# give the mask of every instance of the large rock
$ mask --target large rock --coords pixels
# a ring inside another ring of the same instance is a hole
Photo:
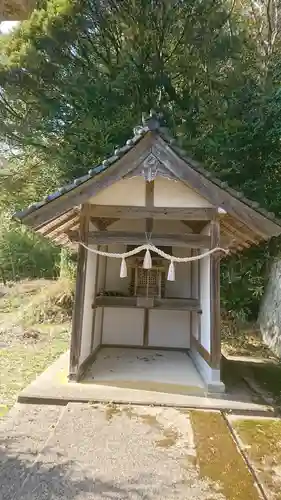
[[[267,286],[265,292],[261,305],[258,321],[264,342],[267,344],[276,355],[281,356],[281,260],[276,260],[272,265]]]

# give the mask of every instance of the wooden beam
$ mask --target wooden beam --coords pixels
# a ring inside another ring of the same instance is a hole
[[[76,380],[78,368],[79,368],[79,360],[81,344],[82,324],[83,319],[84,299],[86,274],[87,258],[87,250],[81,245],[79,245],[78,252],[77,269],[76,282],[75,297],[73,309],[70,355],[69,380]],[[86,244],[88,243],[89,225],[89,209],[88,205],[82,206],[80,224],[80,241],[82,241]]]
[[[201,233],[201,232],[208,222],[209,221],[203,221],[191,220],[185,221],[187,220],[182,220],[181,222],[192,230],[193,233],[197,233],[197,234]]]
[[[208,352],[200,342],[200,340],[196,339],[192,334],[190,340],[191,340],[191,344],[194,348],[201,356],[207,363],[210,367],[212,364],[210,355]]]
[[[216,252],[210,255],[210,325],[211,347],[211,366],[218,369],[220,368],[221,352],[221,343],[220,320],[220,255]],[[220,246],[220,223],[218,219],[214,219],[210,224],[211,248],[214,248]]]
[[[92,205],[91,214],[94,217],[107,217],[105,218],[115,217],[129,219],[133,219],[138,218],[142,219],[151,218],[157,219],[188,220],[193,220],[210,221],[214,216],[217,213],[215,209],[209,208],[182,208],[160,207],[154,207],[150,208],[134,206],[124,206]]]
[[[210,236],[199,234],[171,234],[163,233],[161,234],[152,234],[151,242],[157,246],[173,246],[195,248],[210,248],[211,240]],[[109,244],[120,243],[132,245],[140,245],[146,243],[146,239],[145,234],[141,232],[119,231],[90,231],[88,239],[89,243],[94,244]],[[79,232],[75,231],[73,232],[69,231],[69,236],[72,241],[79,241]]]
[[[100,231],[104,231],[108,227],[119,220],[119,219],[116,218],[112,219],[107,219],[95,217],[90,217],[90,220],[96,228]]]
[[[228,240],[228,245],[227,243],[228,248],[232,251],[232,249],[237,249],[240,251],[242,251],[250,245],[246,243],[240,238],[239,238],[234,235],[230,231],[226,229],[224,225],[221,225],[221,233],[223,233],[222,239],[223,238],[227,238]]]
[[[146,182],[146,207],[150,209],[154,207],[154,181],[150,181],[152,182]]]
[[[231,224],[231,220],[224,218],[221,223],[221,229],[226,228],[230,234],[233,234],[233,238],[237,239],[243,242],[243,243],[247,243],[250,242],[250,244],[258,244],[258,241],[256,236],[256,234],[254,238],[252,231],[250,233],[245,231],[246,227]]]
[[[150,312],[146,307],[144,310],[144,315],[143,320],[144,324],[143,335],[143,346],[147,347],[149,343],[149,316]]]
[[[70,209],[70,210],[48,222],[34,228],[39,234],[43,233],[47,235],[50,232],[58,228],[63,224],[71,220],[76,216],[79,215],[80,211],[79,209]]]
[[[126,153],[100,173],[67,192],[49,202],[37,209],[29,213],[28,211],[22,219],[26,224],[34,227],[63,213],[73,207],[87,202],[89,198],[94,196],[102,190],[110,186],[125,176],[129,172],[134,170],[150,153],[154,136],[149,132]],[[113,214],[113,219],[117,216]]]
[[[68,231],[74,230],[75,226],[79,223],[79,218],[74,216],[72,220],[71,220],[67,223],[62,224],[62,225],[54,230],[53,229],[48,231],[47,233],[43,232],[42,234],[43,236],[47,236],[51,239],[61,234],[67,234]]]
[[[181,180],[190,186],[202,196],[211,202],[214,206],[223,208],[228,214],[241,221],[255,233],[265,238],[280,234],[281,229],[279,225],[261,214],[242,201],[236,198],[225,190],[197,171],[195,163],[190,160],[185,160],[178,155],[159,135],[152,149],[152,153],[174,174]]]

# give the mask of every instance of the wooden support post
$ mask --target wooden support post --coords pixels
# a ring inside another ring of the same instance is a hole
[[[81,343],[82,323],[83,319],[84,299],[87,260],[87,250],[81,245],[79,245],[77,267],[76,284],[74,304],[73,310],[71,338],[70,355],[69,380],[76,380],[79,362]],[[88,243],[89,223],[89,209],[88,205],[82,206],[80,222],[80,240],[86,244]]]
[[[194,261],[191,261],[190,266],[190,276],[189,274],[190,280],[190,288],[191,294],[190,292],[190,297],[193,297],[194,291],[194,282],[195,278],[194,267]],[[193,313],[191,312],[189,312],[190,319],[189,323],[190,327],[190,345],[192,344],[193,330],[194,332],[193,323]],[[192,248],[190,253],[191,257],[194,255],[194,251]]]
[[[91,279],[95,279],[95,287],[93,299],[93,306],[95,306],[96,298],[99,284],[100,276],[100,275],[102,271],[101,267],[100,267],[102,259],[105,259],[105,257],[101,257],[101,256],[97,254],[96,257],[95,271],[95,275],[96,276]],[[96,317],[96,307],[93,307],[92,314],[93,314],[92,321],[91,343],[91,351],[92,353],[94,342],[95,329]],[[97,249],[99,250],[100,248],[98,245]]]
[[[200,267],[200,260],[191,262],[191,298],[200,300],[200,273],[199,275]],[[198,314],[198,311],[190,311],[191,319],[191,340],[196,339],[200,344],[201,338],[201,314]],[[199,249],[191,249],[191,256],[199,255]]]
[[[144,314],[143,337],[143,346],[147,347],[149,343],[149,318],[150,312],[148,308],[144,308]],[[154,181],[150,182],[146,182],[146,206],[149,207],[153,207],[154,203]],[[154,223],[153,218],[149,218],[145,220],[146,226],[146,233],[148,234],[152,233]],[[148,288],[149,280],[147,276],[147,278],[147,290],[148,292]],[[149,273],[149,269],[145,272]]]
[[[99,258],[97,262],[97,271],[95,287],[95,291],[93,303],[93,318],[92,333],[91,346],[91,350],[93,350],[94,337],[98,332],[96,329],[96,309],[97,293],[105,289],[106,282],[107,262],[107,257],[103,256],[98,256]],[[103,315],[104,317],[104,307],[102,307],[101,315],[102,314],[100,325],[101,330],[100,335],[100,343],[102,343]],[[101,250],[107,252],[109,248],[105,245],[101,247]]]
[[[220,369],[221,349],[220,316],[220,257],[219,253],[215,253],[210,256],[210,324],[211,346],[211,368]],[[220,246],[220,223],[218,219],[213,219],[210,224],[211,248],[214,248]]]

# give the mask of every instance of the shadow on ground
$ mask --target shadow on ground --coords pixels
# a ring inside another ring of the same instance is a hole
[[[129,485],[119,485],[113,481],[103,480],[100,476],[93,479],[92,474],[85,472],[85,465],[75,461],[66,461],[58,465],[48,464],[40,460],[36,461],[37,453],[31,453],[21,458],[5,450],[13,445],[11,437],[0,443],[0,499],[5,500],[61,500],[65,498],[69,500],[111,499],[126,500],[134,499],[153,500],[155,493],[146,493],[148,489],[153,491],[153,474],[143,474],[133,479]],[[170,484],[166,482],[165,488],[174,488],[176,483]],[[48,448],[44,448],[44,455],[48,454]],[[58,455],[58,460],[63,458]]]
[[[263,359],[257,360],[249,360],[249,358],[233,359],[222,356],[222,377],[228,393],[247,394],[251,396],[253,402],[261,404],[270,403],[274,404],[276,407],[281,408],[281,362],[271,361]],[[247,383],[250,382],[251,386]]]

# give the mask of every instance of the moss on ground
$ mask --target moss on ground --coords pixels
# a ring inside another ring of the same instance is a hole
[[[252,419],[234,421],[233,425],[240,438],[245,446],[245,451],[256,470],[259,477],[268,492],[269,498],[273,500],[281,500],[281,421],[268,419],[257,420]]]
[[[197,458],[201,476],[202,476],[214,482],[220,486],[220,490],[224,495],[227,500],[259,500],[260,497],[254,483],[254,480],[241,455],[238,451],[227,426],[221,414],[215,412],[191,411],[190,415],[194,436],[197,453]]]

